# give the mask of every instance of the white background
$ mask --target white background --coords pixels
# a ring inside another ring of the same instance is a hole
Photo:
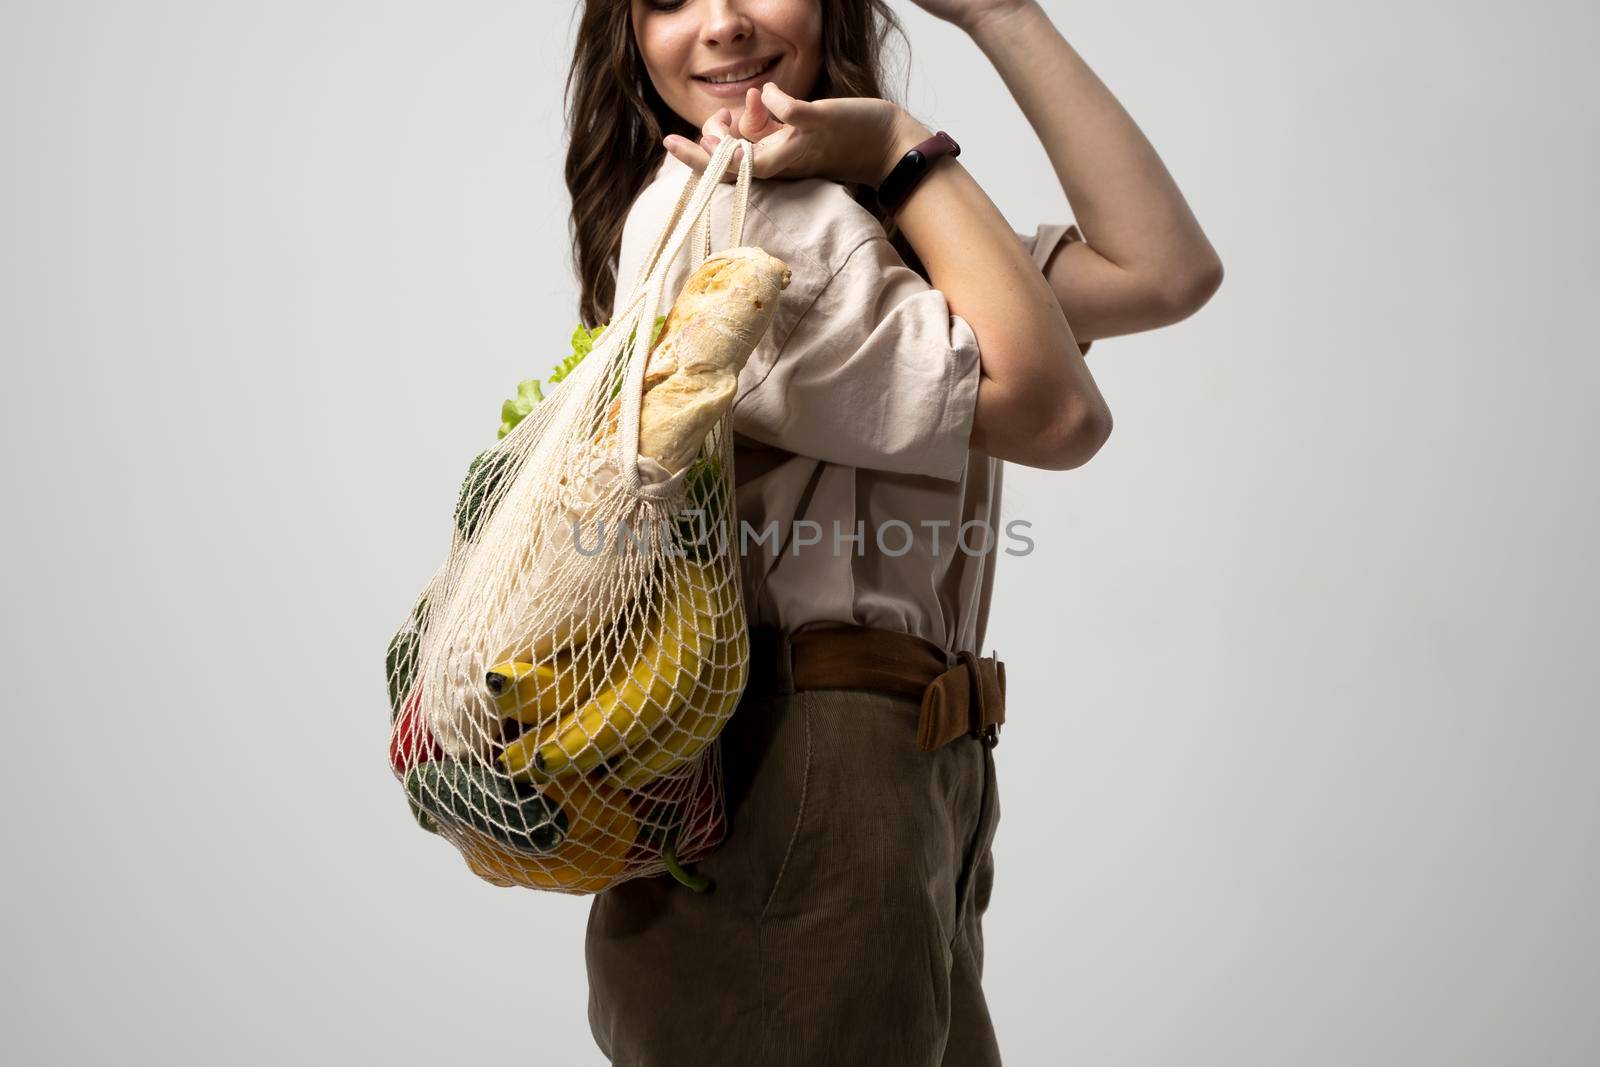
[[[1155,333],[1098,341],[1089,359],[1117,418],[1106,449],[1080,472],[1008,471],[1007,516],[1033,522],[1034,555],[1002,558],[989,641],[1008,663],[1012,712],[998,755],[1004,790],[986,984],[1010,1064],[1581,1065],[1600,1059],[1595,680],[1597,379],[1593,350],[1596,7],[1585,4],[1146,2],[1046,5],[1161,152],[1226,263],[1224,288],[1194,319]],[[9,1058],[25,1063],[600,1063],[587,1030],[581,942],[587,901],[478,883],[448,845],[415,829],[388,771],[380,651],[447,547],[454,494],[468,459],[493,439],[499,400],[563,356],[576,305],[566,228],[560,93],[572,30],[566,2],[9,0],[0,7],[3,410],[7,567],[4,811],[9,837],[0,1011]],[[1072,218],[1041,149],[981,54],[957,31],[900,2],[914,44],[910,107],[962,140],[963,159],[1018,229]]]

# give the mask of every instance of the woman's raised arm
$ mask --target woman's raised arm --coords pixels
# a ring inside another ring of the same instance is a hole
[[[964,317],[977,339],[982,367],[970,446],[993,457],[1043,469],[1072,469],[1090,460],[1111,432],[1111,413],[1088,369],[1059,301],[997,207],[957,159],[947,158],[936,163],[895,215],[900,230],[923,263],[930,283],[944,294],[952,313]],[[891,162],[933,133],[912,118],[901,115],[887,158]]]
[[[1128,113],[1062,35],[1037,0],[914,0],[921,8],[964,29],[993,64],[1027,118],[1048,155],[1086,242],[1069,244],[1050,263],[1047,277],[1080,341],[1155,329],[1191,315],[1215,293],[1222,280],[1222,264],[1163,162]]]

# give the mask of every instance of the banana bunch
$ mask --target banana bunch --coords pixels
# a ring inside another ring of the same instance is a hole
[[[507,774],[520,782],[537,784],[588,773],[605,764],[615,785],[631,789],[689,763],[713,740],[734,709],[744,686],[748,637],[733,611],[719,610],[713,564],[684,557],[666,571],[672,577],[647,626],[627,629],[602,679],[585,693],[584,672],[574,669],[571,650],[564,665],[559,654],[546,669],[515,663],[492,668],[486,680],[506,716],[533,727],[506,745],[498,760]]]
[[[660,571],[655,590],[635,603],[646,617],[635,626],[633,616],[584,644],[567,647],[536,663],[519,658],[490,667],[482,680],[489,699],[506,724],[497,764],[450,758],[434,745],[399,765],[411,803],[457,845],[472,872],[492,884],[579,893],[602,892],[635,865],[658,856],[682,883],[703,892],[706,880],[681,868],[676,851],[705,837],[711,794],[683,797],[699,758],[716,738],[742,696],[750,647],[741,615],[726,605],[719,560],[701,561],[686,555]]]
[[[718,647],[729,650],[728,662],[707,661],[693,693],[693,699],[680,715],[669,717],[639,745],[620,757],[613,757],[613,780],[625,789],[637,789],[690,764],[718,735],[737,707],[745,685],[748,657],[748,635],[741,627]]]

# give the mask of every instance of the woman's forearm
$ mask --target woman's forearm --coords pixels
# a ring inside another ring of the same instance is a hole
[[[1045,149],[1085,239],[1101,257],[1176,299],[1192,299],[1191,292],[1220,282],[1221,263],[1168,170],[1131,117],[1058,30],[1036,0],[1028,0],[1012,11],[983,20],[968,31],[1005,82]]]
[[[972,447],[999,458],[1048,469],[1074,468],[1092,456],[1110,431],[1109,411],[1085,363],[1055,294],[996,206],[956,158],[938,161],[898,210],[896,223],[926,268],[930,284],[943,293],[952,313],[963,317],[978,339],[982,368]],[[932,133],[907,115],[900,123],[889,158],[894,159]]]

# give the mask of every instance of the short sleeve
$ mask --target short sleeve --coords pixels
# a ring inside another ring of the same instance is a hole
[[[964,318],[952,314],[945,297],[906,265],[890,242],[880,232],[854,248],[797,321],[762,379],[740,395],[733,409],[733,427],[739,433],[766,444],[841,465],[959,480],[966,467],[980,376],[978,339]]]
[[[1046,270],[1052,257],[1061,246],[1084,239],[1076,223],[1068,224],[1040,224],[1032,236],[1017,232],[1019,238],[1028,249],[1034,262],[1042,273]],[[1086,355],[1093,341],[1079,341],[1080,353]]]

